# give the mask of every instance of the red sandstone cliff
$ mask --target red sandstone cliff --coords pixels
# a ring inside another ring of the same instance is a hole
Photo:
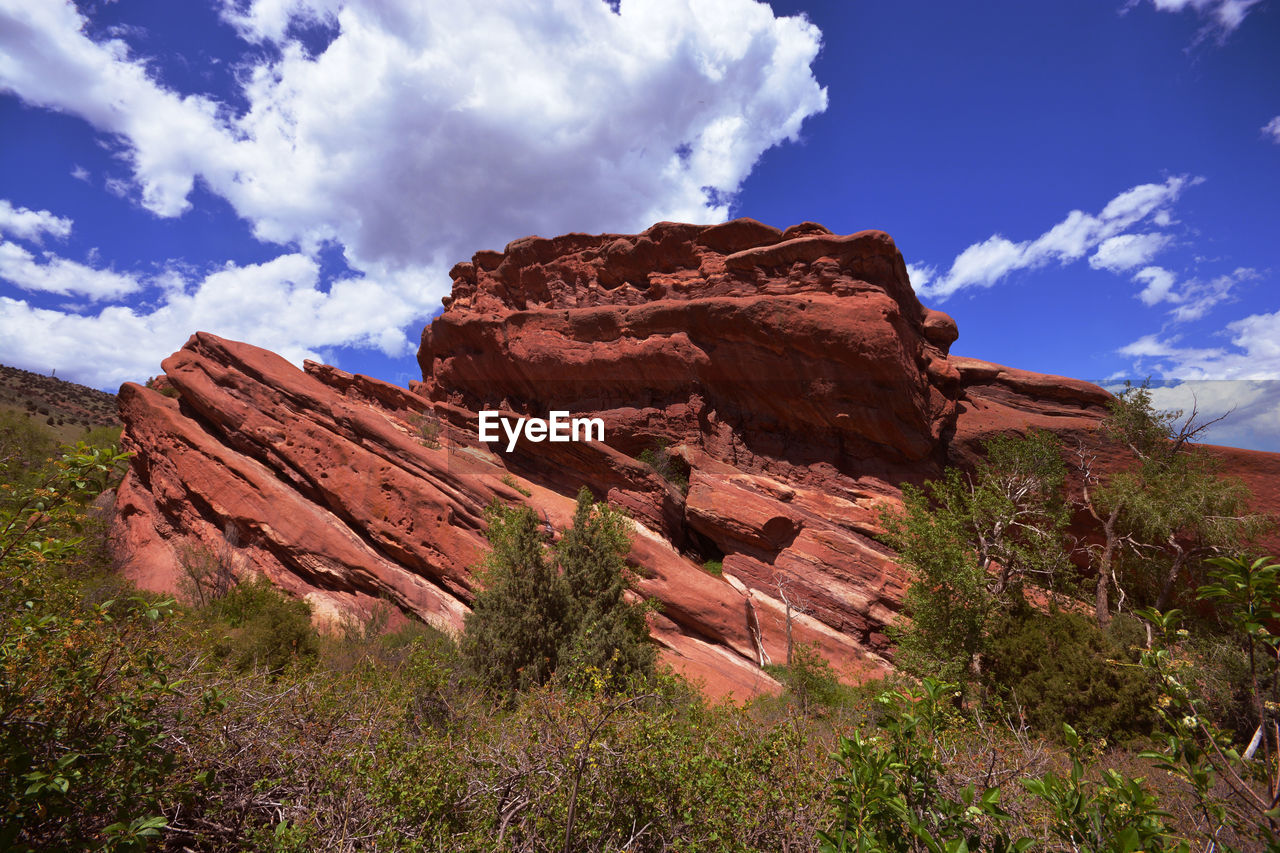
[[[876,537],[879,507],[896,502],[899,483],[935,477],[945,464],[971,464],[978,442],[997,432],[1042,427],[1070,437],[1090,434],[1105,413],[1106,392],[1086,382],[1028,373],[948,354],[957,333],[951,318],[918,303],[892,239],[877,231],[838,237],[809,222],[782,232],[747,219],[709,227],[661,223],[641,234],[528,238],[456,266],[445,311],[425,329],[419,354],[424,380],[407,390],[310,362],[302,372],[269,352],[199,333],[162,365],[176,399],[129,383],[119,392],[128,448],[137,452],[117,499],[117,533],[130,570],[145,586],[174,587],[183,550],[203,542],[309,600],[322,616],[362,610],[381,595],[440,628],[458,629],[475,589],[471,571],[484,547],[482,510],[492,498],[532,505],[558,528],[566,525],[581,484],[630,512],[637,525],[631,559],[641,576],[640,592],[663,602],[651,625],[667,661],[723,694],[777,689],[758,664],[785,658],[787,601],[797,641],[813,642],[852,679],[884,668],[885,625],[895,617],[906,579]],[[484,408],[537,417],[556,409],[604,419],[605,442],[484,444],[477,440],[477,412]],[[687,494],[635,458],[662,443],[689,469]],[[1249,455],[1252,485],[1280,483],[1280,455]],[[422,419],[439,427],[438,441],[422,442]],[[708,559],[723,560],[723,578],[701,570]]]

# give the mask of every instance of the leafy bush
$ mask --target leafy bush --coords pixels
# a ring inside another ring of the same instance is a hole
[[[798,705],[802,712],[808,712],[818,707],[834,707],[846,699],[846,691],[839,682],[831,665],[821,654],[816,645],[798,642],[793,648],[791,663],[787,665],[769,665],[764,668],[785,686],[787,697]]]
[[[169,602],[152,602],[138,596],[87,604],[73,580],[59,570],[83,550],[87,503],[114,481],[127,454],[82,444],[66,450],[59,459],[39,467],[27,454],[40,445],[39,436],[9,431],[14,453],[6,458],[3,507],[0,524],[0,758],[0,849],[131,850],[140,848],[167,823],[160,810],[173,760],[167,748],[158,709],[172,690],[164,661],[150,642],[153,625],[166,613]]]
[[[1156,720],[1152,711],[1156,695],[1151,677],[1139,667],[1137,655],[1100,630],[1088,617],[1052,608],[1045,614],[1024,604],[993,620],[983,672],[983,683],[990,696],[1002,699],[1010,711],[1021,714],[1032,727],[1053,737],[1062,734],[1064,722],[1091,738],[1120,742],[1150,733]]]
[[[224,623],[231,629],[216,646],[216,653],[232,662],[238,670],[260,669],[272,674],[278,674],[293,663],[307,668],[314,663],[319,651],[319,639],[311,623],[311,611],[306,602],[285,595],[264,578],[255,578],[232,587],[228,592],[208,605],[209,614]]]
[[[895,629],[900,664],[913,673],[934,675],[959,684],[964,689],[979,678],[990,635],[990,619],[1021,600],[1027,583],[1056,591],[1069,564],[1063,544],[1067,514],[1060,495],[1066,472],[1055,436],[1034,431],[1023,437],[999,437],[984,444],[987,457],[970,477],[951,467],[942,478],[919,488],[903,486],[904,510],[882,514],[887,539],[913,576],[903,602],[911,623]]]

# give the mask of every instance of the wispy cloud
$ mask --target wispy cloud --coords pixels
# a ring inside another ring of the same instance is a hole
[[[1215,306],[1230,299],[1237,284],[1259,278],[1257,271],[1251,268],[1240,267],[1230,273],[1203,280],[1194,277],[1180,283],[1176,275],[1171,271],[1158,266],[1147,266],[1133,275],[1133,280],[1146,285],[1138,296],[1145,305],[1156,305],[1163,302],[1173,304],[1168,316],[1173,323],[1183,323],[1199,319]]]
[[[1178,13],[1192,10],[1207,21],[1206,34],[1215,31],[1224,36],[1236,30],[1244,21],[1253,7],[1260,4],[1263,0],[1150,0],[1155,9],[1165,12]],[[1138,5],[1141,0],[1130,0],[1125,9]]]
[[[964,289],[989,288],[1017,271],[1039,268],[1053,262],[1064,264],[1078,261],[1093,251],[1090,263],[1096,267],[1114,270],[1125,270],[1146,262],[1171,239],[1162,233],[1129,233],[1128,229],[1145,222],[1171,222],[1170,209],[1185,188],[1201,181],[1184,175],[1169,178],[1163,183],[1138,185],[1117,195],[1096,215],[1075,210],[1037,238],[1014,242],[999,233],[970,246],[956,257],[947,271],[939,275],[934,267],[916,266],[923,275],[912,280],[921,296],[943,301]]]
[[[1255,314],[1228,324],[1222,333],[1230,338],[1230,347],[1182,347],[1178,336],[1145,335],[1119,350],[1120,354],[1134,359],[1134,372],[1139,375],[1151,373],[1167,378],[1182,379],[1242,379],[1273,380],[1280,379],[1280,312]]]
[[[1271,141],[1280,145],[1280,116],[1276,116],[1262,127],[1262,131],[1266,136],[1270,137]]]
[[[95,301],[114,299],[136,292],[141,285],[136,278],[109,270],[98,269],[46,252],[41,259],[14,242],[0,241],[0,278],[23,290],[66,295],[84,295]]]

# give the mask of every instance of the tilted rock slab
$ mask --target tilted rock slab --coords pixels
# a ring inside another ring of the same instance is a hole
[[[150,588],[179,589],[184,559],[201,547],[308,600],[322,619],[358,618],[382,599],[437,627],[458,632],[476,591],[475,569],[485,550],[483,510],[493,499],[532,506],[553,530],[567,527],[581,485],[631,514],[638,593],[662,603],[649,624],[667,662],[705,683],[710,694],[744,697],[779,689],[760,665],[785,662],[789,642],[815,643],[846,679],[861,680],[888,669],[886,629],[899,610],[908,578],[878,537],[880,510],[900,505],[899,484],[936,477],[947,464],[973,465],[980,442],[997,433],[1039,427],[1086,441],[1106,412],[1107,393],[1096,386],[948,355],[957,333],[953,320],[918,303],[893,240],[875,230],[841,237],[809,222],[780,232],[748,219],[710,227],[661,223],[640,234],[528,238],[455,266],[445,311],[425,329],[418,358],[424,379],[407,389],[309,362],[302,371],[267,351],[200,332],[162,365],[174,398],[130,383],[119,394],[127,448],[136,453],[117,498],[116,542],[132,576]],[[482,409],[543,418],[556,409],[605,421],[604,442],[485,444],[476,439]],[[664,446],[689,470],[685,492],[636,457]],[[708,560],[721,561],[722,575],[703,571]]]

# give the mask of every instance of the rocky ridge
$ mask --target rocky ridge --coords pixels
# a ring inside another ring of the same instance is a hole
[[[137,453],[118,493],[116,539],[130,572],[147,587],[175,588],[190,548],[212,549],[240,571],[258,570],[332,620],[367,611],[380,597],[441,628],[458,630],[476,589],[473,568],[485,547],[483,509],[493,499],[531,505],[557,530],[567,524],[581,485],[629,512],[636,523],[632,556],[641,594],[662,602],[650,625],[668,663],[705,682],[711,694],[745,696],[779,687],[760,666],[785,660],[788,639],[815,643],[848,679],[860,679],[887,668],[885,627],[896,617],[907,578],[877,537],[879,511],[898,502],[898,485],[934,477],[948,464],[971,464],[979,442],[995,433],[1038,427],[1086,440],[1106,411],[1107,392],[1088,383],[1020,371],[948,354],[958,332],[950,317],[919,304],[893,240],[876,230],[840,237],[811,222],[780,231],[749,219],[709,227],[661,223],[638,235],[571,235],[523,239],[454,267],[445,311],[425,329],[418,358],[425,378],[408,389],[310,362],[301,371],[269,352],[200,332],[162,364],[173,397],[127,383],[118,396],[128,447]],[[604,420],[604,442],[487,444],[477,440],[479,410],[543,417],[556,409]],[[686,489],[638,458],[646,454],[687,479]],[[1280,475],[1277,458],[1260,453],[1247,464]]]

